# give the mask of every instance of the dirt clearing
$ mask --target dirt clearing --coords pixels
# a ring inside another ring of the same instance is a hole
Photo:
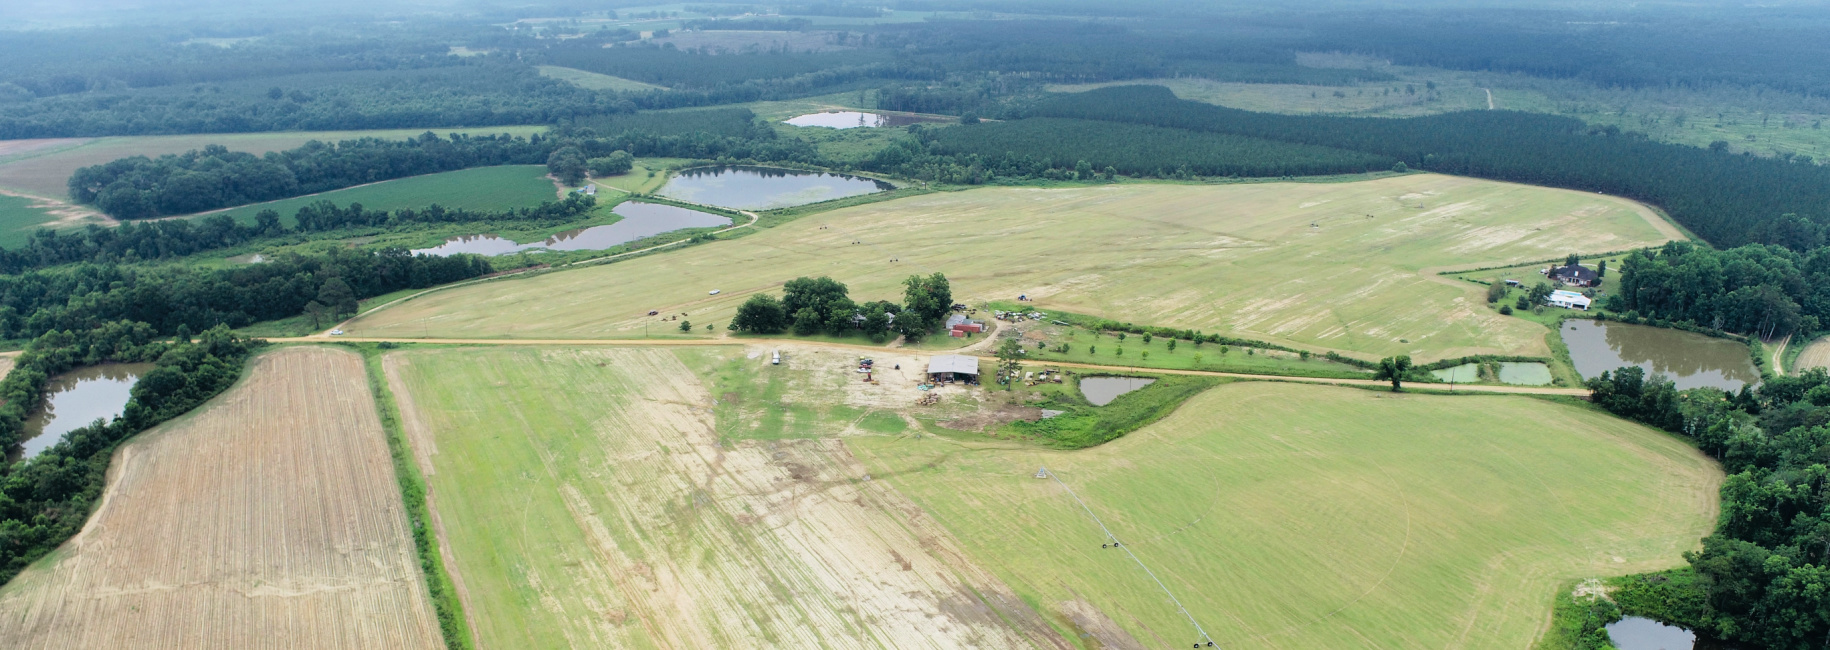
[[[945,528],[861,466],[841,439],[745,440],[718,436],[713,395],[671,350],[638,349],[458,349],[395,353],[385,364],[394,393],[412,397],[401,402],[412,441],[435,441],[429,481],[482,647],[1002,648],[1070,646],[1008,587],[969,559]]]
[[[35,564],[0,591],[0,647],[15,649],[62,648],[442,648],[443,644],[417,564],[386,445],[359,356],[338,349],[287,348],[256,357],[242,382],[195,413],[142,435],[116,452],[102,503],[83,531],[50,557]]]

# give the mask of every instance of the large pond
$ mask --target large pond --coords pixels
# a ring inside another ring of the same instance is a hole
[[[1698,637],[1695,633],[1683,628],[1665,624],[1642,617],[1626,617],[1605,627],[1613,645],[1620,650],[1726,650],[1735,647],[1726,643]]]
[[[870,127],[895,127],[921,123],[941,121],[935,118],[930,118],[900,115],[890,115],[853,111],[832,111],[801,115],[785,121],[786,124],[801,127],[825,127],[839,129]]]
[[[1562,327],[1561,336],[1568,347],[1576,370],[1586,379],[1624,366],[1635,365],[1645,369],[1650,374],[1661,374],[1672,380],[1680,390],[1707,386],[1735,392],[1745,385],[1759,383],[1759,374],[1752,362],[1748,348],[1741,343],[1678,330],[1620,323],[1569,319]]]
[[[882,181],[842,174],[743,166],[719,166],[684,170],[665,184],[657,193],[664,196],[691,202],[737,209],[776,209],[895,189],[893,185]]]
[[[1083,377],[1078,382],[1080,390],[1088,401],[1097,407],[1107,405],[1119,396],[1137,390],[1154,383],[1155,379],[1125,377]]]
[[[540,242],[522,243],[490,234],[455,237],[436,247],[411,251],[444,257],[458,253],[470,253],[491,256],[534,250],[568,251],[605,249],[625,243],[680,229],[729,226],[732,221],[726,217],[669,205],[625,201],[612,211],[623,218],[612,224],[562,232]]]
[[[29,458],[58,443],[66,432],[89,425],[97,419],[111,419],[121,414],[130,397],[130,390],[138,378],[153,368],[153,363],[107,364],[80,369],[54,377],[47,384],[45,405],[28,418],[24,426],[22,458]]]

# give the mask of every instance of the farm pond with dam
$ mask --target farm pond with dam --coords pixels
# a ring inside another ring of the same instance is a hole
[[[1679,390],[1701,387],[1711,387],[1735,392],[1745,385],[1760,383],[1760,373],[1753,363],[1747,346],[1731,339],[1717,338],[1680,330],[1614,322],[1582,320],[1568,320],[1561,325],[1560,332],[1577,372],[1586,379],[1627,366],[1637,366],[1646,370],[1648,376],[1656,374],[1669,378]]]

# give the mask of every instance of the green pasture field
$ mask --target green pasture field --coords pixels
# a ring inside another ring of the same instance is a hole
[[[612,177],[592,178],[592,182],[600,187],[614,190],[605,195],[600,195],[600,199],[613,195],[631,193],[648,194],[657,190],[667,182],[669,170],[685,165],[689,160],[674,158],[637,158],[630,172]]]
[[[141,155],[156,157],[166,154],[180,154],[212,144],[220,144],[232,150],[258,154],[295,148],[313,140],[331,142],[368,137],[399,139],[413,137],[430,130],[442,135],[457,133],[480,135],[505,133],[524,136],[545,132],[546,126],[503,126],[501,127],[289,132],[112,137],[73,141],[72,145],[30,152],[10,157],[0,157],[0,188],[14,189],[46,197],[65,199],[68,193],[68,179],[78,168],[106,163],[120,158]]]
[[[0,247],[10,248],[21,246],[30,240],[32,232],[57,218],[46,210],[36,206],[42,202],[30,198],[0,194]]]
[[[1714,525],[1721,474],[1712,461],[1668,435],[1588,409],[1525,397],[1400,395],[1344,388],[1235,381],[1197,396],[1167,418],[1111,443],[1079,451],[1054,451],[951,437],[851,437],[846,447],[953,533],[972,556],[1060,627],[1093,628],[1101,617],[1149,647],[1177,647],[1200,639],[1158,586],[1121,551],[1099,547],[1107,539],[1060,483],[1033,478],[1039,466],[1054,472],[1156,574],[1221,647],[1284,648],[1411,647],[1522,647],[1543,633],[1558,586],[1578,577],[1619,575],[1673,567]]]
[[[270,209],[281,213],[283,223],[292,226],[295,213],[304,206],[323,201],[329,201],[343,207],[359,202],[365,209],[388,210],[407,208],[423,208],[436,203],[444,207],[478,210],[499,210],[537,205],[543,201],[557,201],[560,195],[543,165],[512,165],[467,169],[392,180],[317,194],[243,206],[205,213],[198,216],[228,215],[243,223],[252,223],[259,212]]]
[[[559,66],[543,65],[536,67],[542,76],[557,79],[590,90],[634,91],[665,90],[664,87],[608,75]]]
[[[358,319],[349,330],[368,336],[626,338],[652,324],[646,312],[685,313],[693,322],[728,323],[741,301],[797,277],[827,275],[849,285],[854,300],[902,299],[902,279],[915,274],[946,273],[956,300],[975,304],[1029,294],[1039,308],[1260,340],[1321,352],[1336,350],[1369,358],[1406,353],[1421,361],[1475,354],[1548,356],[1542,328],[1487,311],[1477,286],[1436,277],[1430,268],[1518,263],[1580,251],[1618,250],[1660,243],[1678,234],[1646,207],[1613,197],[1427,174],[1414,174],[1359,182],[1218,184],[1133,183],[1059,188],[988,188],[932,193],[812,214],[739,238],[603,266],[488,283],[437,293]]]

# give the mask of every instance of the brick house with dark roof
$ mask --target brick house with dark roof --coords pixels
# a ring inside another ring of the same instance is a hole
[[[1585,287],[1595,287],[1600,285],[1602,280],[1594,270],[1578,264],[1551,268],[1547,275],[1549,279],[1561,282],[1567,285]]]

